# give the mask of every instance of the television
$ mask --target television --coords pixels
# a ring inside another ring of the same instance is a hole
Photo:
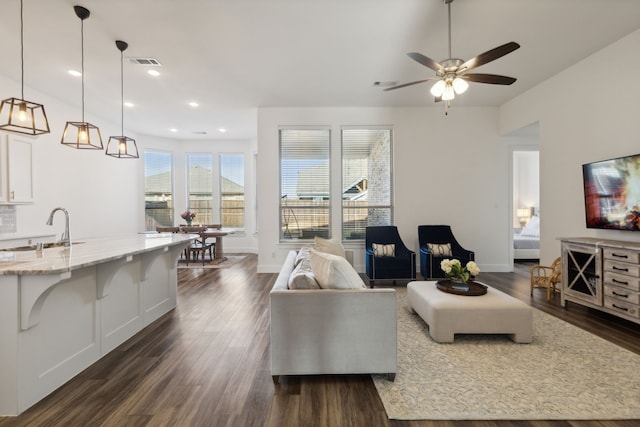
[[[587,228],[640,231],[640,154],[626,156],[582,165],[583,173],[586,222]]]

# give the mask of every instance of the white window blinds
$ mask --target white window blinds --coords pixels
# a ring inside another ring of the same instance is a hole
[[[279,134],[280,150],[280,181],[281,185],[280,200],[280,240],[305,239],[311,239],[315,236],[329,237],[330,224],[330,131],[326,129],[281,129]]]

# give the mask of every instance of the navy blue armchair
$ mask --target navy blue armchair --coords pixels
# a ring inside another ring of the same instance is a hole
[[[371,287],[373,287],[375,280],[388,280],[405,279],[414,280],[416,277],[416,261],[415,252],[408,249],[401,239],[396,226],[370,226],[366,228],[365,242],[366,272]]]
[[[462,247],[455,238],[449,225],[420,225],[418,228],[418,236],[420,251],[420,271],[423,278],[443,278],[445,275],[440,266],[441,261],[445,259],[458,259],[464,267],[467,262],[475,260],[475,253]],[[449,254],[446,253],[447,249],[451,250]]]

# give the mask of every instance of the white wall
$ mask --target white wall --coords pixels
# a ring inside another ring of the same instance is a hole
[[[423,224],[450,224],[459,242],[465,247],[475,251],[479,265],[484,271],[506,271],[510,268],[509,251],[510,228],[509,223],[510,200],[507,143],[497,133],[497,108],[452,108],[445,117],[443,107],[423,108],[261,108],[258,112],[258,139],[259,231],[259,272],[278,271],[288,251],[296,245],[279,243],[278,222],[279,191],[278,126],[330,126],[332,130],[332,185],[340,185],[340,150],[339,131],[341,125],[393,125],[394,186],[395,220],[405,244],[417,252],[417,226]],[[355,251],[355,264],[358,271],[364,271],[363,244],[348,243]],[[340,218],[340,204],[332,205],[332,218]],[[334,220],[332,234],[339,235],[339,222]]]
[[[627,72],[618,73],[618,69],[633,70],[640,68],[640,57],[634,53],[640,50],[640,29],[553,77],[504,105],[500,109],[500,132],[505,134],[539,120],[540,171],[540,183],[541,205],[544,210],[541,216],[541,262],[549,263],[560,254],[560,237],[586,236],[639,242],[640,233],[619,231],[586,229],[581,164],[640,152],[640,111],[637,106],[640,95],[640,81]]]

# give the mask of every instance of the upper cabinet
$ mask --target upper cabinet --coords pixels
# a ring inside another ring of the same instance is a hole
[[[0,139],[0,202],[7,204],[34,203],[33,178],[33,147],[31,142],[27,138],[23,138],[11,136]]]

